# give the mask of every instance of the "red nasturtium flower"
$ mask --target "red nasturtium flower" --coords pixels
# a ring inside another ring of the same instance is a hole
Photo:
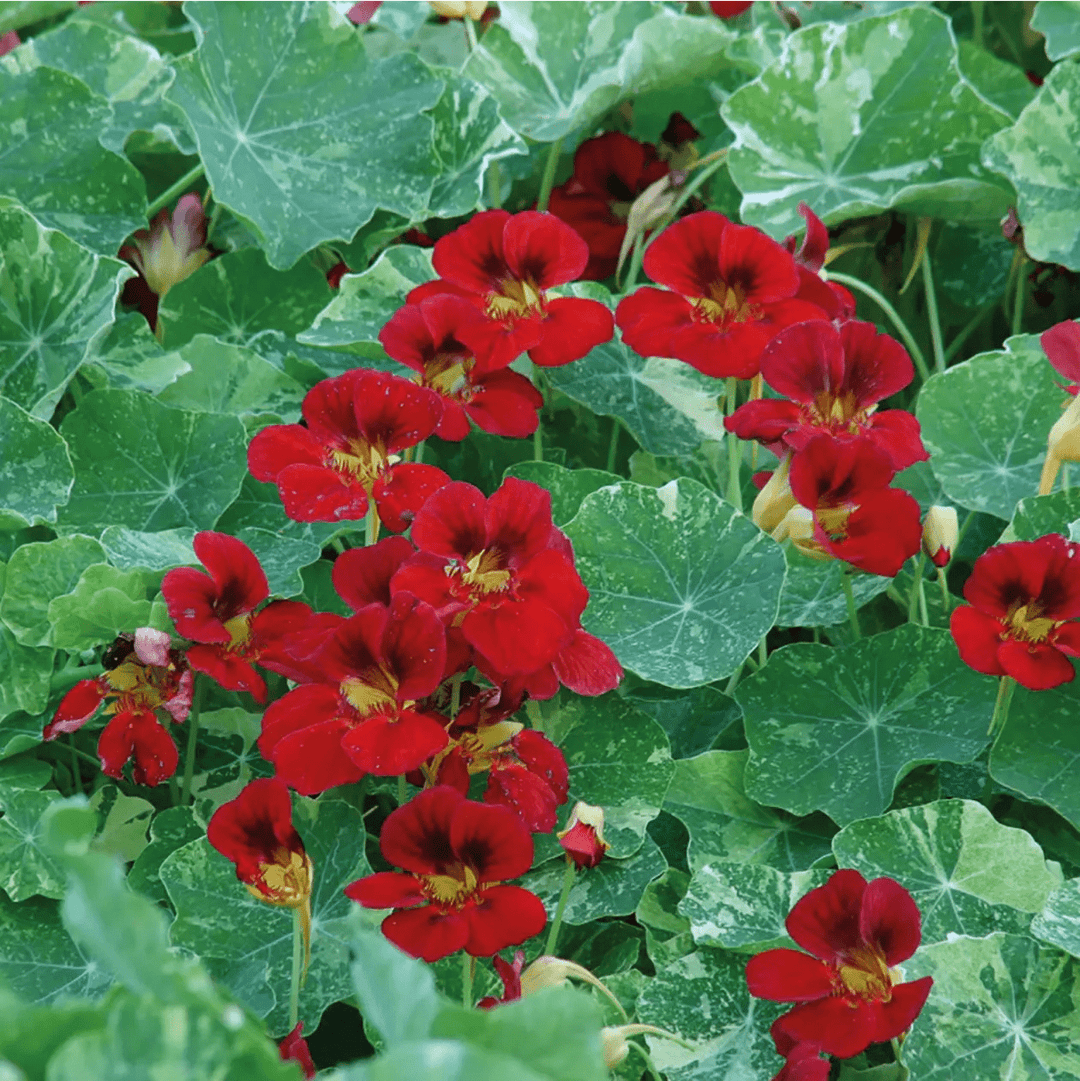
[[[375,873],[346,886],[346,895],[366,907],[395,909],[382,923],[383,933],[403,951],[432,963],[461,949],[473,956],[490,956],[507,946],[519,944],[543,930],[547,916],[540,898],[524,888],[503,884],[528,872],[533,858],[533,840],[522,822],[506,808],[471,802],[450,786],[438,786],[424,791],[389,815],[382,828],[379,847],[387,861],[405,871]]]
[[[723,19],[731,19],[741,14],[753,6],[753,0],[709,0],[709,7],[713,14]]]
[[[97,749],[103,772],[118,779],[127,761],[134,756],[133,777],[136,783],[154,786],[174,775],[178,762],[178,752],[171,736],[158,720],[157,709],[162,708],[174,722],[183,722],[188,716],[192,701],[193,677],[182,651],[172,649],[169,634],[150,628],[138,628],[133,635],[120,635],[103,659],[107,670],[98,678],[79,681],[65,695],[43,733],[44,740],[53,740],[62,733],[78,731],[93,715],[104,700],[111,699],[105,711],[113,715],[100,736]]]
[[[783,1016],[772,1027],[771,1032],[777,1052],[785,1057],[785,1064],[772,1081],[828,1081],[831,1070],[831,1061],[821,1058],[819,1048],[813,1044],[796,1041],[782,1029]]]
[[[912,363],[902,345],[867,322],[848,322],[838,328],[829,322],[818,320],[797,324],[777,333],[761,355],[761,372],[764,382],[791,400],[761,399],[744,403],[725,422],[725,427],[743,439],[755,439],[783,453],[783,449],[802,450],[816,435],[827,434],[834,439],[866,438],[887,452],[896,472],[929,457],[921,441],[919,421],[910,413],[900,409],[877,412],[877,403],[907,386],[915,376]]]
[[[921,916],[911,895],[895,880],[883,876],[868,883],[856,870],[840,870],[797,902],[786,919],[787,932],[808,954],[789,949],[768,950],[749,959],[746,976],[751,995],[773,1001],[799,1003],[775,1023],[773,1032],[778,1046],[805,1044],[843,1059],[862,1053],[869,1044],[891,1040],[907,1030],[921,1011],[933,981],[930,976],[905,984],[896,966],[914,954],[921,939]]]
[[[280,1058],[284,1061],[294,1061],[298,1063],[305,1078],[310,1081],[316,1077],[317,1071],[306,1041],[303,1037],[303,1022],[298,1022],[294,1029],[280,1041],[278,1047]]]
[[[565,829],[556,834],[560,844],[578,869],[596,867],[610,847],[603,837],[604,819],[604,812],[602,808],[578,801],[573,808]]]
[[[804,201],[798,204],[798,211],[806,222],[806,231],[800,244],[794,235],[787,237],[784,242],[785,249],[791,253],[800,276],[800,297],[819,305],[831,320],[844,321],[855,316],[856,302],[851,292],[837,283],[823,280],[820,275],[826,260],[829,244],[828,231],[824,224]]]
[[[962,660],[975,670],[990,675],[1009,676],[1031,690],[1048,689],[1073,680],[1076,672],[1069,657],[1080,657],[1080,623],[1074,622],[1080,614],[1080,547],[1055,533],[1033,540],[994,545],[977,559],[963,590],[969,604],[953,610],[949,625]]]
[[[379,339],[389,356],[419,373],[419,382],[442,397],[443,414],[435,433],[444,440],[460,441],[470,433],[470,419],[481,429],[496,435],[521,438],[532,434],[539,424],[538,411],[544,399],[528,379],[514,371],[476,362],[477,350],[482,350],[487,339],[488,320],[471,302],[452,294],[440,294],[398,310],[380,332]]]
[[[423,441],[435,431],[443,414],[440,398],[431,390],[387,373],[358,368],[317,384],[305,397],[301,410],[307,426],[299,424],[269,426],[256,434],[248,449],[248,468],[257,479],[276,483],[288,517],[305,522],[363,519],[373,498],[383,525],[392,532],[402,532],[429,495],[449,480],[446,474],[432,466],[395,460],[398,453]]]
[[[643,356],[676,357],[710,376],[748,378],[757,375],[763,349],[778,330],[791,324],[827,317],[821,308],[800,296],[800,274],[791,254],[757,228],[734,224],[719,213],[703,210],[670,225],[646,249],[642,264],[645,274],[668,289],[642,287],[619,303],[615,316],[626,344]]]
[[[196,535],[192,546],[207,571],[177,567],[166,575],[160,588],[178,632],[198,644],[188,647],[187,660],[192,668],[208,675],[226,689],[249,691],[261,704],[266,698],[265,682],[252,665],[256,663],[296,679],[296,674],[281,646],[283,636],[302,627],[312,613],[306,604],[292,601],[274,601],[256,615],[255,610],[269,595],[269,584],[257,558],[244,542],[227,534],[204,530]]]
[[[550,298],[547,291],[580,278],[590,256],[586,242],[569,226],[550,213],[525,211],[512,215],[500,209],[477,213],[471,220],[435,243],[432,265],[441,278],[410,291],[406,302],[414,305],[434,295],[450,293],[468,298],[486,317],[485,339],[476,356],[488,369],[505,367],[524,351],[540,367],[560,366],[579,358],[612,337],[614,326],[611,311],[601,302],[575,297]]]
[[[621,132],[608,132],[582,142],[575,152],[573,174],[566,182],[552,190],[549,211],[571,226],[588,243],[589,259],[581,277],[599,280],[614,274],[626,231],[629,212],[634,200],[651,184],[669,173],[669,165],[659,159],[655,146],[640,142]]]
[[[1074,397],[1080,390],[1080,323],[1068,320],[1057,324],[1043,333],[1040,338],[1040,343],[1053,368],[1069,382],[1062,388]]]
[[[264,715],[258,746],[263,756],[274,763],[278,777],[307,796],[336,785],[354,782],[365,774],[398,775],[417,768],[447,745],[446,719],[414,708],[419,700],[433,693],[445,675],[445,631],[434,610],[408,593],[397,593],[388,607],[375,603],[364,607],[354,616],[339,623],[311,659],[327,682],[299,686],[271,705]]]

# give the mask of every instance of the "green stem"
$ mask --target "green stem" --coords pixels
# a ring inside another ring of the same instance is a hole
[[[981,48],[984,44],[983,34],[984,10],[984,5],[983,0],[974,0],[971,4],[973,23],[973,32],[972,37],[975,44]]]
[[[168,188],[149,204],[147,208],[147,218],[153,218],[156,213],[168,205],[175,199],[182,195],[187,193],[187,189],[201,177],[204,171],[201,161],[187,173]]]
[[[736,688],[742,673],[745,663],[736,668],[724,690],[724,694],[730,697]]]
[[[501,172],[498,160],[491,162],[488,168],[487,178],[488,200],[491,209],[496,209],[501,208]]]
[[[943,606],[947,617],[951,607],[951,600],[948,587],[945,568],[937,568],[937,574],[942,595]]]
[[[191,800],[191,793],[195,762],[199,719],[205,686],[205,677],[200,673],[195,673],[192,703],[187,722],[189,726],[185,757],[183,783],[180,799],[180,806],[186,806]]]
[[[543,713],[539,702],[534,699],[528,699],[525,704],[526,714],[533,729],[538,732],[543,733],[545,726]]]
[[[471,53],[477,46],[477,39],[475,27],[472,20],[468,15],[463,18],[464,29],[467,46],[467,51]]]
[[[952,558],[955,558],[959,552],[963,540],[974,519],[975,511],[969,511],[960,526],[955,544],[952,551]]]
[[[537,414],[537,427],[533,434],[533,446],[534,460],[543,462],[543,435],[542,431],[543,421],[542,405]],[[531,367],[531,382],[543,398],[543,378],[539,366],[532,362]]]
[[[858,641],[862,637],[861,632],[850,573],[845,570],[842,574],[842,585],[846,601],[849,619],[854,638]]]
[[[1007,720],[1012,697],[1016,686],[1015,680],[1008,676],[1002,676],[1000,679],[998,692],[987,735],[992,735],[996,732],[1000,734]]]
[[[614,473],[620,434],[620,425],[617,417],[611,417],[612,429],[609,444],[606,463],[606,470],[610,473]]]
[[[728,454],[728,473],[727,500],[740,511],[743,509],[741,483],[742,441],[734,432],[729,432],[727,444]],[[729,416],[735,411],[738,380],[729,376],[726,380],[725,399],[725,414]]]
[[[892,305],[883,295],[871,286],[858,279],[842,273],[830,271],[827,278],[862,293],[874,301],[889,318],[905,344],[919,373],[921,379],[925,382],[929,377],[929,370],[924,356],[906,324]]]
[[[547,211],[550,196],[554,183],[554,179],[561,153],[563,141],[561,137],[551,144],[542,177],[540,190],[537,202],[537,210],[541,212]]]
[[[456,673],[451,680],[451,693],[450,716],[451,720],[455,719],[460,709],[462,673]]]
[[[462,949],[462,979],[463,985],[462,1000],[463,1006],[467,1009],[471,1009],[473,1005],[473,980],[476,960]]]
[[[301,920],[301,911],[298,907],[293,909],[293,945],[289,1008],[289,1026],[290,1030],[295,1027],[299,1019],[299,999],[304,950]]]
[[[919,599],[919,586],[922,581],[926,560],[925,551],[920,551],[917,557],[908,603],[908,622],[913,623],[917,622],[917,614]],[[925,597],[922,604],[925,608]]]
[[[767,641],[767,635],[763,635],[758,646],[758,660],[759,666],[763,666],[767,661],[768,656]]]
[[[373,546],[378,540],[379,528],[380,524],[376,505],[373,499],[370,499],[368,511],[365,520],[365,546]]]
[[[945,371],[945,357],[942,333],[930,259],[928,251],[924,251],[922,261],[922,272],[936,371],[940,373]]]
[[[661,1076],[651,1058],[643,1046],[630,1039],[627,1043],[627,1047],[637,1052],[642,1059],[647,1071],[654,1081],[662,1081]]]
[[[976,314],[954,338],[945,352],[945,362],[947,366],[955,357],[971,335],[981,324],[987,315],[991,313],[998,305],[998,301],[994,300],[982,306]]]
[[[81,794],[83,790],[79,760],[79,753],[75,743],[75,735],[72,731],[68,736],[72,762],[71,765],[75,790],[77,793]]]
[[[208,245],[219,222],[223,209],[222,204],[215,199],[213,211],[207,227],[205,244]]]
[[[422,441],[415,446],[413,462],[417,464],[422,464],[423,462],[426,441]]]
[[[902,1054],[902,1041],[898,1038],[892,1038],[891,1043],[898,1072],[896,1081],[907,1081],[910,1075],[910,1073],[904,1062]]]
[[[622,292],[627,293],[635,286],[643,258],[644,244],[644,234],[639,234],[635,238],[631,254],[630,265],[626,278],[622,285]]]
[[[918,597],[921,622],[924,627],[929,627],[929,621],[928,610],[925,592],[925,582],[924,578],[921,574],[918,579]]]
[[[545,955],[554,956],[559,932],[570,892],[574,882],[576,867],[569,854],[566,858],[566,868],[562,887],[555,915],[546,942],[544,951]]]
[[[403,806],[408,800],[407,780],[404,774],[398,775],[397,786],[397,798],[399,806]]]
[[[1022,256],[1019,264],[1011,323],[1011,334],[1015,336],[1021,333],[1023,312],[1026,290],[1026,277],[1024,273],[1024,265],[1026,261]]]

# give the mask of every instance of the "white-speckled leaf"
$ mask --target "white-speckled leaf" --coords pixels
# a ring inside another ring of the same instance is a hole
[[[255,528],[247,528],[237,532],[236,536],[251,548],[260,562],[267,576],[271,596],[288,598],[303,593],[304,586],[299,570],[316,562],[321,557],[321,547],[312,541],[280,536],[272,531]]]
[[[754,799],[801,815],[820,809],[841,825],[886,811],[898,781],[917,764],[937,761],[972,762],[985,747],[996,687],[991,681],[969,669],[959,658],[949,632],[907,624],[840,649],[800,642],[772,653],[766,666],[741,682],[734,695],[742,708],[751,755],[746,774],[747,791]]]
[[[1080,2],[1076,0],[1039,0],[1030,21],[1031,29],[1043,34],[1046,39],[1045,49],[1048,57],[1052,60],[1056,61],[1080,52]]]
[[[921,948],[902,968],[907,981],[931,975],[935,981],[927,1003],[904,1043],[904,1057],[913,1077],[925,1081],[987,1081],[988,1077],[1018,1081],[1070,1081],[1080,1075],[1080,1017],[1075,1004],[1077,963],[1065,953],[1045,947],[1025,936],[997,932],[985,938],[961,937]]]
[[[115,115],[109,103],[80,80],[63,72],[44,67],[21,74],[0,73],[0,193],[17,198],[43,225],[60,230],[96,252],[113,255],[129,232],[145,225],[145,185],[142,176],[129,161],[99,144],[98,133],[111,127]]]
[[[997,220],[1013,198],[1010,185],[979,163],[982,142],[1010,122],[1008,115],[978,95],[959,72],[955,39],[948,18],[929,6],[917,5],[843,26],[827,23],[811,26],[788,36],[782,55],[753,82],[736,91],[720,109],[737,138],[728,159],[732,177],[743,194],[741,218],[778,238],[803,229],[796,205],[804,200],[828,225],[893,206],[917,214],[956,220]]]
[[[173,944],[195,951],[236,998],[267,1020],[269,1031],[279,1036],[287,1032],[293,913],[288,909],[257,901],[236,878],[234,866],[202,838],[170,854],[161,865],[160,876],[178,913],[169,933]],[[354,904],[343,893],[344,886],[370,872],[364,850],[366,834],[360,812],[341,801],[302,801],[298,801],[294,820],[314,867],[312,906],[312,956],[307,982],[300,995],[301,1012],[313,1030],[327,1005],[352,994],[345,920]]]
[[[1030,930],[1035,937],[1080,958],[1080,877],[1065,882],[1050,894],[1043,909],[1032,922]]]
[[[176,61],[176,81],[167,96],[186,113],[216,197],[250,224],[261,239],[271,265],[284,269],[325,240],[349,240],[379,207],[410,217],[425,209],[438,169],[432,153],[432,118],[424,112],[436,105],[445,85],[415,56],[406,52],[370,63],[357,31],[326,4],[306,3],[260,5],[204,2],[184,7],[199,40],[197,51]]]
[[[785,929],[785,920],[795,902],[811,889],[822,885],[831,873],[822,869],[785,873],[767,865],[726,862],[710,862],[697,869],[692,877],[687,894],[679,906],[679,912],[689,919],[694,940],[698,945],[742,949],[752,952],[777,947],[790,947],[794,945]]]
[[[565,527],[575,549],[578,570],[592,597],[582,620],[587,630],[605,640],[624,666],[664,686],[688,688],[730,676],[774,623],[786,568],[781,548],[739,512],[697,482],[681,478],[657,490],[627,481],[587,494],[576,517]]]
[[[710,863],[732,861],[750,864],[767,864],[784,871],[800,871],[810,867],[821,858],[830,854],[830,839],[835,829],[823,815],[801,821],[784,812],[759,805],[746,794],[744,780],[748,751],[710,751],[695,758],[678,761],[663,808],[684,823],[689,833],[688,862],[693,872]]]
[[[0,822],[0,887],[12,901],[18,902],[35,895],[57,899],[64,896],[68,878],[52,855],[44,849],[42,818],[48,808],[62,799],[57,791],[14,790],[0,787],[0,808],[4,812]]]
[[[622,477],[602,470],[588,468],[570,469],[552,462],[542,461],[524,461],[511,466],[505,470],[504,477],[515,477],[532,482],[548,490],[552,497],[552,517],[555,524],[562,527],[574,517],[586,495],[602,487],[622,481]]]
[[[1009,178],[1018,193],[1017,212],[1024,229],[1024,246],[1034,259],[1046,262],[1060,263],[1073,270],[1080,269],[1080,212],[1075,197],[1080,174],[1080,71],[1073,62],[1054,66],[1033,101],[1022,112],[1014,125],[988,141],[985,150],[985,164]]]
[[[1068,536],[1070,525],[1080,517],[1080,489],[1070,487],[1069,491],[1058,491],[1046,496],[1031,496],[1020,501],[1010,522],[1000,538],[1001,543],[1019,540],[1032,540],[1053,532]]]
[[[88,379],[96,389],[107,386],[117,389],[139,389],[155,394],[186,372],[188,367],[176,352],[165,353],[140,312],[118,313],[116,321],[103,337],[96,338],[80,373]]]
[[[52,629],[49,644],[72,653],[81,652],[112,641],[118,634],[135,632],[136,628],[149,625],[151,608],[148,590],[151,586],[156,594],[157,576],[138,571],[120,571],[106,564],[95,564],[84,571],[75,587],[70,593],[55,598],[49,603],[48,616]]]
[[[72,376],[91,352],[96,339],[112,324],[115,303],[124,281],[133,275],[131,269],[117,260],[95,255],[59,232],[42,228],[28,213],[0,199],[0,389],[4,395],[39,419],[48,420]],[[0,191],[3,187],[3,153],[0,149]]]
[[[951,799],[905,808],[849,824],[832,839],[838,865],[856,869],[869,879],[885,875],[899,881],[913,896],[921,912],[923,943],[942,941],[951,935],[981,936],[999,930],[1025,932],[1033,914],[1040,911],[1061,877],[1050,872],[1041,848],[1026,830],[1002,826],[980,802]]]
[[[1080,684],[1074,681],[1049,690],[1032,691],[1018,685],[1014,693],[1005,727],[991,751],[990,772],[994,779],[1033,801],[1047,804],[1080,830],[1080,786],[1076,781],[1080,767]],[[992,688],[996,682],[989,677],[982,677]]]
[[[844,622],[847,618],[847,604],[841,579],[849,572],[849,565],[837,560],[825,561],[811,559],[786,541],[783,546],[787,564],[787,572],[776,623],[781,626],[829,626]],[[852,588],[857,606],[862,606],[886,590],[891,582],[889,578],[872,574],[858,574],[852,577]]]
[[[961,506],[1010,519],[1019,500],[1037,492],[1050,429],[1062,413],[1062,394],[1035,334],[1009,338],[1003,350],[981,354],[928,380],[919,395],[916,411],[933,470],[948,496]]]
[[[110,526],[101,534],[100,542],[106,553],[110,564],[122,570],[137,569],[151,571],[165,571],[177,566],[199,565],[191,543],[196,530],[183,528],[156,532],[141,532],[121,526]]]
[[[286,516],[276,486],[258,481],[248,473],[243,477],[238,495],[220,516],[213,528],[235,535],[244,529],[262,529],[281,535],[311,542],[321,546],[327,543],[333,536],[342,531],[338,523],[304,523],[296,522]]]
[[[74,478],[73,468],[65,443],[50,425],[33,417],[7,398],[0,397],[0,529],[9,530],[18,529],[31,525],[56,522],[56,508],[66,503]]]
[[[77,475],[71,498],[59,516],[61,529],[97,533],[114,524],[149,532],[182,527],[209,528],[237,494],[246,471],[246,435],[238,417],[191,412],[162,405],[139,391],[99,390],[86,395],[79,407],[65,417],[61,433],[68,442]]]

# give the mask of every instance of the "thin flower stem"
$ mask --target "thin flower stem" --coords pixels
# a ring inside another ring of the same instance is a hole
[[[945,568],[941,567],[936,569],[942,596],[943,606],[947,617],[951,607],[951,599],[948,588]]]
[[[491,209],[501,209],[501,172],[498,160],[493,160],[488,168],[487,177],[488,201]]]
[[[768,656],[767,641],[767,635],[763,635],[758,646],[758,662],[759,666],[763,666],[767,661]]]
[[[622,292],[627,293],[635,286],[641,267],[644,248],[644,234],[639,234],[635,238],[632,250],[629,270],[622,286]]]
[[[728,473],[727,500],[740,511],[743,509],[741,485],[742,441],[734,432],[729,432],[727,444],[728,456]],[[728,377],[726,381],[725,398],[725,413],[728,417],[735,411],[738,380],[734,377]]]
[[[299,1019],[299,998],[304,954],[304,950],[301,909],[297,906],[293,911],[293,943],[289,1009],[289,1026],[290,1030],[294,1029]]]
[[[200,162],[150,203],[147,208],[147,218],[153,218],[156,213],[168,205],[175,199],[186,193],[188,188],[193,184],[204,174],[203,164]]]
[[[982,49],[983,46],[984,4],[983,0],[974,0],[971,4],[971,8],[973,23],[972,41]]]
[[[1009,676],[1002,676],[1000,679],[998,692],[987,735],[1001,734],[1007,720],[1012,698],[1017,682]]]
[[[606,470],[610,473],[614,473],[620,434],[620,425],[617,417],[611,417],[612,429],[609,444],[606,463]]]
[[[724,694],[730,697],[736,688],[746,663],[736,668],[724,690]]]
[[[913,623],[917,622],[917,615],[920,587],[923,577],[926,560],[925,552],[920,551],[917,557],[911,588],[909,592],[908,609],[908,622]],[[925,597],[922,604],[925,609]]]
[[[223,209],[222,203],[215,201],[214,208],[207,226],[205,243],[208,245],[219,222]]]
[[[945,371],[946,364],[941,326],[931,265],[928,251],[923,253],[922,264],[922,274],[936,371],[940,373]]]
[[[889,318],[902,339],[909,352],[923,382],[929,378],[929,370],[924,356],[906,324],[892,305],[883,295],[871,286],[854,277],[834,271],[828,271],[828,279],[860,292],[876,303]]]
[[[569,895],[574,882],[576,868],[574,862],[568,855],[566,859],[566,867],[563,884],[556,911],[545,945],[544,954],[550,956],[556,956],[555,949]]]
[[[917,583],[919,607],[921,622],[924,627],[930,627],[927,603],[925,592],[925,582],[924,577],[920,575]]]
[[[368,511],[365,520],[365,545],[370,546],[374,545],[378,539],[380,523],[376,506],[373,499],[370,499]]]
[[[467,49],[470,53],[477,48],[477,39],[475,27],[471,18],[466,16],[463,20]]]
[[[956,542],[952,551],[954,558],[959,551],[961,544],[966,534],[974,519],[975,511],[969,511],[960,526],[958,533]]]
[[[1025,259],[1021,255],[1018,270],[1011,324],[1011,334],[1015,336],[1021,333],[1022,326],[1023,312],[1026,290],[1025,286],[1026,280],[1024,269]]]
[[[407,802],[408,798],[407,782],[405,774],[398,775],[397,786],[397,795],[398,805],[402,806]]]
[[[542,407],[537,413],[537,427],[533,434],[533,445],[534,461],[543,462],[543,416]],[[531,382],[543,398],[543,379],[539,366],[532,362],[531,367]]]
[[[983,321],[997,306],[999,302],[995,300],[982,306],[976,314],[954,338],[945,352],[945,361],[946,365],[952,361],[974,331],[980,326]]]
[[[71,766],[75,788],[75,792],[80,794],[83,792],[78,750],[75,744],[75,735],[73,732],[68,734],[69,745],[71,752]]]
[[[554,179],[562,149],[563,141],[561,137],[551,144],[542,177],[540,190],[537,202],[537,210],[541,212],[547,211],[551,193],[554,183]]]
[[[473,1005],[473,982],[476,960],[462,949],[462,979],[463,985],[462,1000],[463,1006],[467,1009],[471,1009]]]
[[[902,1054],[902,1040],[899,1038],[892,1038],[891,1043],[898,1072],[896,1081],[907,1081],[910,1075],[910,1073],[904,1062]]]
[[[417,464],[422,464],[423,462],[426,441],[423,440],[417,444],[414,450],[414,456],[413,461]]]
[[[192,704],[187,720],[189,726],[184,767],[183,784],[180,799],[180,806],[186,806],[191,800],[191,793],[194,771],[199,720],[203,696],[205,689],[205,677],[199,673],[194,673],[194,682]]]
[[[861,632],[850,573],[845,570],[842,575],[842,585],[846,600],[849,619],[854,638],[858,641],[862,637]]]
[[[645,1067],[647,1071],[654,1081],[662,1081],[661,1076],[651,1058],[643,1046],[634,1041],[627,1041],[627,1047],[637,1052],[642,1059]]]
[[[451,678],[451,693],[450,716],[451,720],[455,719],[460,709],[462,673],[458,672]]]

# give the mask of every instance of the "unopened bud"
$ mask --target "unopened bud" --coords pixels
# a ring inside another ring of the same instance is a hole
[[[602,808],[579,801],[573,808],[566,829],[556,834],[561,845],[579,869],[586,867],[594,867],[599,863],[610,846],[603,838],[604,812]]]
[[[613,1070],[621,1064],[627,1057],[629,1053],[628,1041],[622,1027],[606,1027],[601,1030],[602,1052],[605,1064],[609,1070]]]
[[[1048,450],[1041,477],[1038,495],[1045,495],[1051,492],[1062,463],[1080,461],[1080,398],[1074,398],[1051,429],[1048,440]]]
[[[536,959],[521,975],[520,982],[522,997],[536,992],[546,987],[560,986],[570,977],[590,984],[602,992],[615,1006],[625,1018],[625,1011],[620,1002],[604,984],[590,971],[577,963],[549,955],[545,955]]]
[[[618,274],[636,241],[668,214],[679,197],[679,190],[685,182],[686,176],[685,172],[677,170],[669,173],[647,187],[633,202],[628,213],[626,231],[623,239],[616,270]]]
[[[752,519],[763,531],[772,534],[780,526],[789,512],[798,505],[788,481],[792,453],[788,452],[781,460],[778,466],[756,497],[751,511]]]
[[[473,21],[480,21],[488,5],[487,0],[429,0],[430,5],[437,15],[450,19],[463,19],[467,17]]]
[[[943,568],[948,564],[952,556],[958,540],[958,518],[956,508],[935,505],[930,507],[924,520],[922,540],[922,549],[936,567]]]

